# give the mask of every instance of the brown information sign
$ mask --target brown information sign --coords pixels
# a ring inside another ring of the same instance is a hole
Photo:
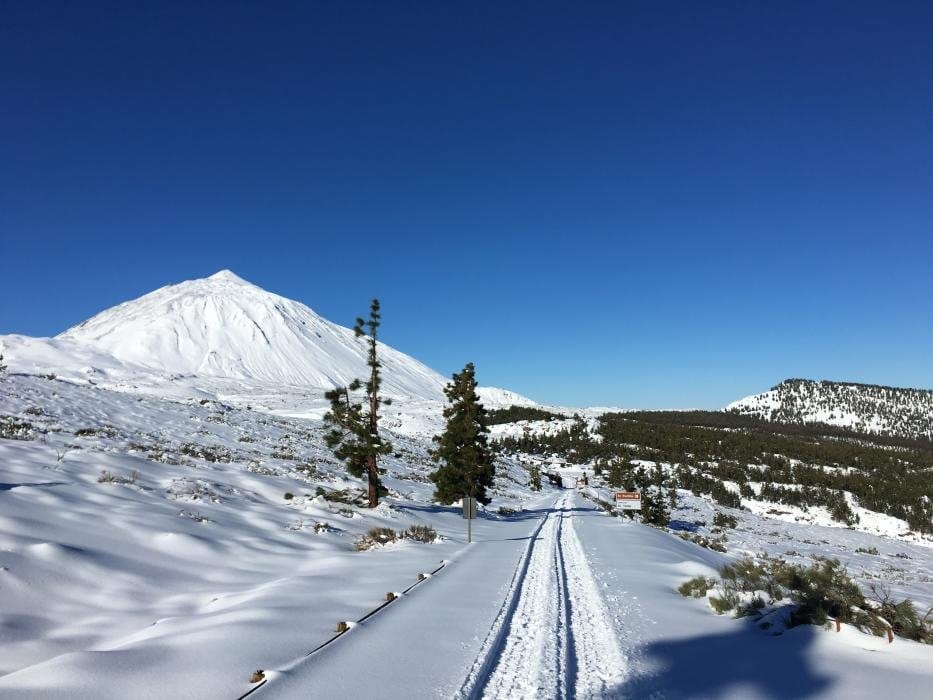
[[[615,492],[614,497],[616,508],[623,510],[641,510],[641,496],[640,492]]]

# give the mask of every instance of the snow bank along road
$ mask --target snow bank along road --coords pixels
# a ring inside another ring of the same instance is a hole
[[[549,513],[522,564],[509,599],[503,607],[481,656],[463,689],[465,696],[490,698],[601,697],[621,682],[626,664],[615,635],[611,618],[595,582],[574,529],[572,495],[568,493],[560,498],[554,511]]]

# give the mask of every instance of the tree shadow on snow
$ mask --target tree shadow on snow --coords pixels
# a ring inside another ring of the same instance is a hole
[[[20,487],[49,487],[63,485],[69,485],[70,482],[40,482],[28,483],[24,482],[22,483],[0,483],[0,491],[5,491]]]
[[[670,520],[669,525],[669,529],[677,531],[696,532],[698,529],[698,525],[694,522],[674,519],[676,520]]]
[[[825,694],[833,683],[832,679],[816,672],[807,656],[817,630],[809,625],[800,626],[779,636],[771,636],[746,623],[734,632],[704,635],[683,639],[656,642],[645,647],[643,660],[652,667],[650,674],[633,677],[612,691],[613,696],[631,698],[647,697],[659,691],[667,699],[680,698],[740,697],[751,695],[770,698],[808,698]]]

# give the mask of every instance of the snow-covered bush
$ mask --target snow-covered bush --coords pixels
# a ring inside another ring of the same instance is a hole
[[[0,416],[0,438],[15,440],[31,440],[37,431],[36,427],[29,423],[24,421],[18,420],[10,416]]]
[[[933,610],[921,618],[910,599],[895,602],[887,591],[873,588],[874,599],[867,600],[839,560],[820,560],[808,567],[790,564],[774,559],[756,561],[747,558],[721,568],[719,581],[697,577],[682,584],[678,589],[683,596],[705,597],[718,615],[733,611],[736,617],[754,616],[764,630],[779,622],[782,628],[806,624],[825,625],[831,621],[851,624],[865,632],[881,636],[890,632],[917,641],[933,644]],[[777,605],[785,599],[791,599],[789,604]]]
[[[394,529],[382,527],[375,527],[370,529],[367,533],[359,538],[356,542],[355,546],[358,551],[365,551],[374,547],[391,543],[397,541],[398,535]]]
[[[108,470],[104,469],[100,473],[97,480],[98,483],[123,484],[136,484],[139,475],[135,469],[128,478],[120,475],[114,475]]]

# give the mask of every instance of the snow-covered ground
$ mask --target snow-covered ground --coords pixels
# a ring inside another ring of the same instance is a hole
[[[929,682],[933,649],[901,640],[887,648],[867,636],[798,629],[784,638],[766,637],[678,596],[673,588],[691,575],[711,572],[728,557],[764,552],[805,562],[816,556],[838,556],[861,584],[879,579],[924,606],[931,604],[931,549],[880,535],[778,520],[738,510],[739,528],[727,531],[726,556],[706,550],[675,536],[601,515],[578,496],[547,489],[538,496],[526,490],[526,473],[514,463],[503,464],[494,502],[474,528],[476,542],[468,547],[458,511],[430,504],[428,440],[395,435],[395,454],[386,461],[390,498],[374,512],[314,494],[360,490],[322,446],[320,424],[202,400],[168,400],[36,377],[13,376],[2,381],[0,414],[31,425],[22,440],[0,440],[0,640],[0,697],[236,697],[250,689],[251,672],[263,668],[269,680],[259,693],[271,697],[350,697],[363,690],[380,697],[559,696],[559,688],[591,695],[641,696],[649,686],[671,697],[687,694],[683,679],[660,671],[705,648],[698,640],[709,638],[733,655],[702,675],[706,697],[727,694],[738,688],[776,698],[789,689],[776,673],[732,677],[729,669],[750,667],[772,656],[821,668],[819,692],[841,697],[873,673],[896,685],[906,677],[902,698]],[[430,524],[443,538],[432,545],[409,541],[357,553],[354,540],[375,524],[403,531],[411,524]],[[337,621],[359,619],[392,592],[400,593],[444,560],[448,566],[316,655],[303,655],[331,637]],[[674,526],[709,534],[713,506],[682,491]],[[856,676],[832,668],[837,659],[859,662]],[[376,659],[373,674],[357,672],[360,658]],[[495,514],[501,505],[523,511],[509,517]]]

